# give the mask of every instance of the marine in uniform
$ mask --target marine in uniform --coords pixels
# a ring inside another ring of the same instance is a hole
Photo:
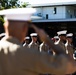
[[[6,35],[0,42],[0,75],[39,75],[40,73],[43,74],[50,74],[61,75],[68,74],[72,73],[76,71],[75,64],[64,52],[59,46],[55,46],[54,44],[43,30],[36,27],[37,26],[32,25],[32,28],[35,29],[35,30],[38,34],[39,35],[41,40],[44,41],[50,46],[57,52],[58,52],[58,55],[54,56],[46,54],[48,53],[39,52],[39,51],[32,48],[31,49],[27,48],[24,48],[22,45],[22,43],[25,37],[25,35],[27,35],[29,23],[30,18],[31,20],[31,16],[35,11],[35,9],[31,8],[17,8],[15,9],[9,9],[0,11],[0,15],[5,15],[4,20],[5,18],[5,21],[4,26]]]
[[[41,51],[48,52],[49,48],[49,46],[43,42],[44,43],[41,43],[39,48],[41,53]]]
[[[30,37],[28,35],[26,38],[25,36],[23,47],[28,47],[28,45],[30,41]]]
[[[37,35],[38,37],[37,33],[31,33],[30,35],[32,40],[28,46],[29,48],[33,48],[39,50],[39,44],[36,42],[38,42],[37,39]]]
[[[66,54],[66,49],[65,45],[66,41],[66,36],[67,30],[62,30],[64,31],[58,31],[57,33],[59,37],[59,40],[56,42],[55,43],[56,46],[58,44],[65,52]]]
[[[59,40],[59,36],[54,36],[54,43],[55,43]]]
[[[73,33],[69,33],[65,36],[67,37],[67,41],[65,45],[66,46],[67,54],[69,54],[73,59],[74,49],[73,42],[72,37],[73,39]]]

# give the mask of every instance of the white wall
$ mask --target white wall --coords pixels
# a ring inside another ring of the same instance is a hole
[[[63,6],[58,6],[57,8],[56,6],[56,11],[57,9],[56,14],[53,14],[54,8],[55,7],[44,7],[43,10],[43,17],[46,17],[46,14],[49,14],[49,19],[58,19],[65,18],[65,7]]]
[[[66,18],[75,18],[75,16],[74,12],[76,9],[76,7],[72,6],[66,6]]]
[[[42,13],[41,14],[44,20],[45,18],[46,20],[46,14],[48,14],[48,19],[59,19],[72,18],[76,18],[75,15],[76,17],[76,7],[72,6],[55,6],[51,7],[38,7],[36,8],[37,10],[36,16],[38,13]],[[55,15],[53,12],[55,7],[56,7],[56,11],[57,10]],[[74,11],[75,11],[75,12],[74,13]]]
[[[46,19],[46,14],[48,14],[48,19],[61,19],[66,17],[65,12],[65,6],[56,6],[56,11],[57,9],[56,14],[53,13],[54,9],[54,7],[40,7],[35,9],[37,9],[37,13],[42,13],[43,18]]]

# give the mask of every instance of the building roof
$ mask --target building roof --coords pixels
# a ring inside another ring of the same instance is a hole
[[[48,3],[44,4],[46,3],[42,4],[34,4],[30,6],[34,7],[39,7],[52,6],[58,6],[71,5],[76,5],[76,1],[72,1],[70,2],[58,2]]]
[[[72,18],[68,19],[43,19],[37,20],[33,20],[31,21],[35,23],[40,22],[71,22],[76,21],[76,18]]]

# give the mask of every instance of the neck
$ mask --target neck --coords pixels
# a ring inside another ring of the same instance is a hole
[[[35,43],[37,42],[32,40],[33,43]]]
[[[8,33],[6,33],[6,37],[11,37],[9,36],[17,38],[22,44],[23,40],[23,39],[14,34],[15,35]]]

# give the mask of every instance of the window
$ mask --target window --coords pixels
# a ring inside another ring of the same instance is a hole
[[[46,19],[48,19],[48,14],[46,14]]]
[[[70,14],[70,18],[72,18],[72,14]]]
[[[76,10],[74,10],[74,15],[76,19]]]
[[[57,12],[56,6],[55,8],[54,6],[53,14],[56,14]]]

